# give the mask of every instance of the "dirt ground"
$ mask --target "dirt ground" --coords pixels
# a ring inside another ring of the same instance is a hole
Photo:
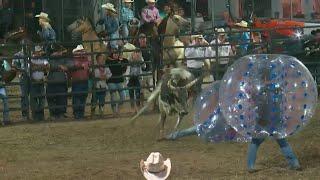
[[[319,118],[320,110],[311,122],[302,132],[288,139],[297,155],[303,168],[302,172],[289,170],[277,144],[271,141],[267,141],[262,145],[258,155],[257,164],[259,172],[251,174],[246,171],[246,163],[247,143],[231,143],[209,144],[204,143],[196,137],[187,137],[174,142],[170,141],[159,142],[155,140],[158,134],[157,115],[146,115],[139,119],[134,127],[128,125],[128,118],[97,120],[87,120],[80,122],[71,121],[28,124],[22,123],[0,129],[0,179],[110,179],[144,179],[139,169],[139,160],[147,158],[150,152],[159,151],[166,157],[170,157],[172,162],[172,171],[169,179],[299,179],[320,179],[320,123]],[[191,116],[182,123],[181,129],[191,125]],[[175,119],[171,118],[168,127],[172,127]]]

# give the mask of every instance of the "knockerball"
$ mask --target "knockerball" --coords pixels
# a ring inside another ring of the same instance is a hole
[[[311,74],[308,70],[300,61],[293,57],[285,55],[273,55],[263,54],[261,55],[250,55],[241,58],[229,67],[222,80],[219,92],[220,98],[219,100],[222,112],[228,124],[234,128],[239,133],[245,136],[249,136],[257,138],[261,137],[272,136],[276,138],[284,138],[294,134],[300,130],[306,125],[315,112],[318,94],[316,84]]]

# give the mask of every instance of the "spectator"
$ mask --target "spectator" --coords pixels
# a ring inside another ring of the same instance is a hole
[[[109,38],[111,39],[110,44],[111,48],[118,48],[118,45],[117,40],[112,40],[113,39],[118,39],[119,37],[119,21],[117,18],[117,11],[114,6],[113,4],[109,3],[102,5],[102,8],[106,10],[105,13],[106,16],[102,19],[100,19],[97,23],[101,25],[104,24],[106,33]]]
[[[172,11],[171,7],[170,7],[169,3],[165,3],[167,4],[164,4],[161,12],[160,13],[160,17],[163,19],[167,18]]]
[[[42,30],[43,31],[37,31],[37,33],[43,40],[46,44],[45,45],[45,49],[44,49],[48,56],[50,52],[49,52],[52,42],[53,44],[56,40],[56,34],[49,22],[50,22],[50,20],[47,13],[42,12],[34,17],[39,18],[39,25],[41,26]]]
[[[156,8],[155,3],[156,5],[156,0],[146,0],[146,1],[148,5],[144,8],[142,9],[141,16],[142,20],[142,24],[149,23],[154,23],[158,26],[161,22],[161,20],[159,12],[160,11]]]
[[[5,60],[1,58],[0,61],[1,65],[0,70],[0,98],[2,99],[3,105],[3,117],[2,124],[3,126],[11,124],[9,117],[9,112],[8,97],[6,92],[5,83],[3,79],[4,74],[9,71],[11,70],[11,68],[6,60]]]
[[[110,70],[109,67],[105,67],[105,55],[103,54],[98,54],[96,57],[97,62],[97,66],[94,71],[94,76],[96,80],[95,88],[95,97],[96,97],[92,103],[96,104],[98,100],[99,106],[99,114],[102,115],[103,115],[104,111],[105,100],[106,94],[106,89],[107,87],[106,80],[108,80],[112,75]],[[94,113],[92,114],[95,114],[95,109],[93,109]]]
[[[128,23],[132,20],[134,19],[134,13],[132,9],[132,3],[135,1],[133,0],[124,0],[124,7],[122,7],[121,12],[121,28],[122,36],[123,38],[127,38],[129,34]]]
[[[210,51],[209,49],[206,53],[208,54],[205,56],[210,57],[217,57],[218,59],[218,65],[222,68],[226,68],[229,62],[229,56],[233,56],[234,54],[232,48],[232,47],[228,41],[227,40],[225,30],[222,28],[220,28],[215,31],[218,33],[217,38],[212,41],[211,40],[210,46],[211,44]],[[222,77],[220,76],[212,76],[216,79],[220,79]],[[215,62],[217,59],[215,58]]]
[[[49,108],[49,111],[51,120],[57,120],[63,118],[67,118],[66,113],[65,115],[67,108],[67,94],[68,90],[67,83],[67,70],[68,72],[67,64],[68,60],[65,56],[67,55],[67,50],[61,46],[54,44],[52,49],[53,53],[50,56],[49,62],[50,66],[49,73],[47,78],[48,82],[47,87],[47,100]]]
[[[248,23],[246,21],[242,21],[239,23],[234,24],[237,26],[240,31],[243,31],[240,34],[239,45],[240,43],[240,55],[243,56],[247,54],[248,53],[248,49],[250,42],[250,32],[247,31],[249,31],[248,27]]]
[[[21,97],[21,108],[23,122],[24,121],[30,120],[29,113],[29,105],[30,85],[29,66],[28,60],[25,54],[25,52],[23,48],[18,52],[14,54],[14,58],[12,62],[12,67],[18,70],[19,74],[20,87]]]
[[[107,84],[110,91],[111,97],[111,105],[113,113],[114,116],[118,116],[120,107],[125,99],[125,94],[123,88],[124,77],[123,76],[126,71],[128,62],[128,60],[121,57],[121,50],[119,49],[112,49],[111,55],[108,59],[106,63],[106,64],[109,68],[112,74],[111,78],[107,80]],[[116,103],[115,96],[115,92],[118,92],[120,97],[119,103]]]
[[[209,44],[203,37],[202,35],[193,35],[191,38],[192,41],[190,45],[191,47],[189,47],[185,49],[185,55],[187,59],[187,67],[189,71],[193,74],[195,78],[200,78],[194,86],[194,92],[197,96],[201,91],[201,87],[203,79],[203,73],[204,61],[206,61],[206,51],[209,51],[209,47],[192,47],[193,46],[208,46]],[[195,102],[196,98],[194,95],[193,102]],[[193,59],[195,58],[205,58],[203,59]]]
[[[140,51],[137,48],[137,50],[133,52],[129,60],[130,61],[129,72],[129,81],[127,85],[128,89],[129,87],[129,92],[131,103],[131,109],[132,109],[136,112],[137,112],[139,107],[140,107],[140,98],[141,86],[140,79],[141,81],[142,68],[145,68],[146,65],[141,63],[145,62]]]
[[[79,120],[84,118],[85,109],[86,101],[88,94],[88,81],[90,72],[89,70],[91,63],[90,59],[82,45],[79,45],[72,51],[74,56],[73,59],[73,67],[74,71],[71,73],[72,85],[72,96],[73,114],[75,118],[75,119]]]
[[[34,53],[33,51],[31,62],[31,74],[30,95],[30,100],[32,115],[33,120],[38,121],[43,121],[44,119],[44,110],[45,100],[44,83],[45,73],[48,67],[48,60],[42,57],[45,53],[42,48],[41,46],[35,46]]]
[[[267,53],[267,49],[265,44],[262,41],[262,37],[260,32],[252,32],[252,42],[254,42],[250,44],[249,47],[251,54],[258,54]]]

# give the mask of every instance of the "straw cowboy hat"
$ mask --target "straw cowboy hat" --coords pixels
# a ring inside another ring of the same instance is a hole
[[[83,46],[84,45],[79,44],[81,45],[78,45],[75,49],[74,48],[72,52],[74,53],[78,51],[82,51],[85,50]]]
[[[47,13],[42,12],[34,17],[42,19],[49,21],[50,21],[50,20]]]
[[[147,180],[163,180],[167,179],[170,174],[171,168],[171,162],[169,158],[166,160],[164,160],[163,156],[158,152],[152,152],[149,156],[146,161],[142,160],[141,160],[140,164],[140,168],[144,176]]]
[[[124,0],[124,3],[133,3],[135,1],[133,0]]]
[[[247,22],[243,20],[239,23],[237,23],[234,25],[241,27],[247,28],[248,26],[248,22]]]
[[[108,4],[103,4],[101,7],[104,9],[109,10],[115,13],[117,13],[117,11],[112,3],[106,3]]]
[[[156,0],[146,0],[146,3],[156,3],[158,1]]]

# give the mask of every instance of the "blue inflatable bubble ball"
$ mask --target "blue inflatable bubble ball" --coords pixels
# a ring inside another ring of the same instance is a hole
[[[219,99],[221,110],[228,124],[234,128],[239,133],[245,136],[249,136],[257,138],[270,136],[276,138],[284,138],[293,135],[303,128],[314,115],[318,97],[317,86],[311,74],[308,70],[300,61],[293,57],[285,55],[266,55],[250,55],[241,58],[229,67],[222,80],[219,91],[220,98]]]
[[[200,138],[207,142],[218,143],[223,142],[227,142],[231,141],[236,142],[248,142],[252,139],[251,138],[250,136],[243,136],[238,133],[235,129],[228,125],[220,110],[220,107],[218,106],[204,123],[198,125],[197,128],[197,133]]]

